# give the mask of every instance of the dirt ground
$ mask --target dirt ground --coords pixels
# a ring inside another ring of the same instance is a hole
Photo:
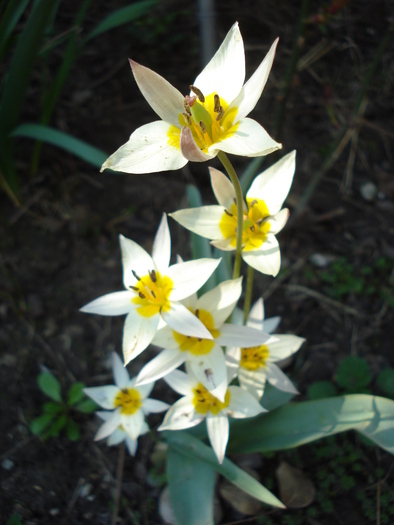
[[[238,19],[246,48],[247,78],[252,74],[277,36],[281,37],[271,76],[261,99],[251,116],[284,145],[282,154],[297,149],[297,171],[287,203],[292,218],[279,237],[283,261],[278,279],[257,275],[254,299],[264,294],[267,316],[282,316],[281,333],[295,333],[307,341],[286,370],[306,400],[307,388],[316,380],[334,381],[339,362],[351,355],[367,359],[372,375],[370,391],[383,395],[375,379],[381,370],[394,366],[394,233],[393,118],[394,49],[392,43],[384,50],[366,90],[361,111],[355,114],[356,101],[383,39],[392,27],[392,4],[389,0],[344,2],[334,15],[325,15],[330,2],[312,2],[303,35],[299,40],[300,55],[279,137],[276,117],[283,98],[281,92],[296,32],[301,2],[218,0],[215,7],[218,45],[234,22]],[[120,232],[149,250],[162,214],[185,206],[185,184],[194,183],[202,191],[205,203],[213,202],[206,164],[189,164],[181,171],[139,176],[103,173],[63,151],[45,145],[38,174],[28,177],[32,143],[22,139],[16,143],[22,206],[17,208],[0,193],[0,403],[2,426],[0,437],[0,522],[6,524],[110,524],[111,520],[119,450],[91,440],[99,424],[94,415],[78,415],[82,439],[72,444],[65,435],[44,441],[30,433],[29,423],[40,414],[45,398],[36,385],[39,372],[48,368],[60,381],[65,392],[75,380],[94,386],[113,382],[108,359],[112,350],[120,351],[123,319],[83,315],[78,308],[100,295],[123,288],[118,240]],[[127,62],[128,56],[160,73],[184,93],[201,69],[197,2],[166,1],[139,22],[109,32],[86,45],[59,100],[51,125],[111,153],[126,141],[133,129],[156,118],[135,84]],[[250,459],[265,484],[278,495],[275,471],[282,459],[304,471],[319,493],[307,509],[278,512],[267,507],[246,518],[219,496],[222,523],[331,524],[362,525],[394,522],[393,458],[350,435],[289,452]],[[140,439],[136,458],[125,458],[118,524],[162,524],[157,507],[163,475],[162,468],[148,459],[155,445],[151,435]],[[21,120],[35,122],[39,114],[40,85],[44,74],[49,82],[65,49],[58,47],[45,66],[35,69]],[[82,29],[84,35],[114,9],[127,4],[122,1],[93,3]],[[59,33],[71,26],[79,2],[62,2],[55,24]],[[187,235],[172,221],[173,252],[188,257]],[[362,465],[348,487],[330,478],[343,479],[335,457],[344,459],[340,466],[350,472],[355,463]],[[302,202],[311,182],[329,155],[331,162],[302,210]],[[152,354],[149,350],[127,367],[134,376]],[[152,397],[168,399],[171,394],[159,381]],[[244,158],[231,159],[241,174],[249,162]],[[349,140],[329,154],[345,135]],[[161,418],[152,419],[153,427]]]

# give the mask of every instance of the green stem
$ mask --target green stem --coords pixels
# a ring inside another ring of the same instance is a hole
[[[247,280],[245,293],[244,306],[244,323],[245,325],[250,311],[252,299],[253,286],[254,274],[254,270],[255,269],[248,265]]]
[[[237,226],[236,247],[236,251],[233,272],[233,279],[240,277],[241,265],[242,239],[243,227],[243,198],[241,186],[237,175],[232,165],[227,156],[224,152],[219,152],[217,156],[225,168],[234,188],[236,196],[237,216]]]

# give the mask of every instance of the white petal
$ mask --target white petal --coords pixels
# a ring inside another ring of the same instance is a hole
[[[108,411],[96,411],[95,413],[101,420],[106,421],[112,416],[113,413],[114,412],[106,410]]]
[[[194,385],[187,374],[179,370],[175,370],[169,374],[165,376],[164,380],[172,389],[181,395],[186,396],[192,396],[192,389]],[[197,380],[195,383],[197,384]]]
[[[276,334],[277,341],[269,345],[268,347],[270,355],[269,357],[269,361],[279,361],[288,357],[294,354],[300,347],[304,343],[305,339],[299,337],[294,335],[286,334]]]
[[[253,306],[250,311],[248,317],[247,322],[247,326],[260,330],[264,329],[263,328],[264,316],[265,315],[264,310],[264,303],[261,297]]]
[[[131,415],[121,414],[121,423],[124,429],[130,437],[134,440],[136,440],[140,434],[143,426],[144,418],[144,414],[142,410],[138,410],[138,411]]]
[[[242,250],[242,257],[247,264],[257,270],[264,274],[271,275],[275,277],[279,271],[281,261],[279,245],[274,235],[268,234],[266,239],[259,249],[255,250]]]
[[[213,339],[212,335],[198,318],[183,305],[179,303],[172,302],[170,311],[162,312],[162,316],[166,323],[174,330],[179,333],[193,337],[208,339]]]
[[[177,348],[179,345],[174,336],[174,331],[166,324],[165,324],[164,320],[161,320],[164,326],[161,326],[156,333],[153,340],[151,344],[159,347],[160,348],[170,349]]]
[[[122,361],[116,352],[112,352],[112,366],[113,374],[116,386],[120,389],[126,388],[127,383],[131,380],[127,370],[124,366]]]
[[[137,386],[148,382],[155,381],[165,376],[181,365],[185,360],[187,356],[187,352],[181,352],[176,349],[166,349],[144,366],[137,376]]]
[[[206,420],[208,434],[211,445],[217,457],[220,464],[223,462],[228,441],[229,435],[229,427],[228,416],[220,414],[216,416],[208,413]]]
[[[244,118],[238,122],[231,128],[227,132],[220,141],[215,143],[207,149],[210,154],[220,150],[230,154],[254,157],[263,156],[282,148],[281,144],[272,139],[262,126],[252,119]]]
[[[155,413],[159,413],[165,411],[171,406],[166,403],[162,401],[154,399],[146,399],[143,405],[143,412],[146,414]]]
[[[263,395],[266,381],[266,368],[261,368],[255,371],[251,371],[241,367],[239,369],[239,381],[241,388],[246,390],[254,397],[259,401]]]
[[[139,355],[151,342],[156,332],[160,318],[159,314],[149,317],[143,317],[136,310],[132,310],[126,318],[123,331],[123,350],[124,360],[126,365],[133,359]]]
[[[110,169],[127,173],[138,174],[157,172],[180,169],[187,164],[187,160],[181,153],[180,147],[172,145],[174,138],[173,126],[169,123],[162,121],[156,121],[139,127],[131,136],[129,140],[107,159],[100,170]]]
[[[138,280],[132,273],[134,271],[137,275],[141,277],[147,274],[148,271],[154,269],[154,263],[152,258],[142,247],[132,240],[120,235],[119,238],[122,258],[123,276],[123,281],[126,288],[128,288],[135,285]]]
[[[111,415],[99,429],[94,438],[95,441],[105,438],[112,434],[117,428],[120,424],[121,420],[120,413],[120,409],[119,409],[111,413]]]
[[[212,205],[210,206],[206,206],[195,208],[180,210],[169,214],[170,216],[185,228],[203,237],[210,239],[221,239],[223,236],[219,224],[224,214],[224,210],[222,206]]]
[[[179,116],[184,110],[183,104],[184,100],[184,96],[165,79],[150,69],[141,65],[136,62],[129,60],[137,84],[143,95],[152,108],[161,119],[179,127]]]
[[[256,177],[247,193],[247,199],[263,199],[265,202],[271,215],[275,214],[281,209],[282,205],[288,194],[294,177],[295,167],[296,152],[292,151],[262,173]]]
[[[83,389],[84,393],[96,402],[100,407],[107,409],[115,409],[115,404],[114,404],[116,396],[118,395],[120,391],[118,387],[113,385],[105,385],[107,386],[95,387],[89,387]]]
[[[268,333],[271,333],[275,331],[280,323],[281,319],[279,316],[277,316],[267,319],[265,319],[263,323],[263,330]]]
[[[268,219],[270,226],[270,233],[274,234],[275,235],[281,231],[286,224],[288,220],[290,212],[287,208],[284,208],[273,216],[272,216]]]
[[[166,215],[164,213],[161,221],[153,243],[152,254],[152,258],[155,264],[156,269],[163,273],[168,269],[170,261],[171,253],[171,238]]]
[[[211,313],[213,317],[215,329],[219,329],[231,314],[242,292],[242,277],[238,278],[239,279],[225,281],[203,295],[198,299],[197,306],[198,310],[205,310]]]
[[[108,438],[107,443],[108,446],[114,446],[124,441],[127,435],[125,432],[118,427],[114,431]]]
[[[133,378],[133,382],[131,386],[129,387],[134,388],[140,392],[141,398],[145,400],[150,394],[154,387],[155,383],[153,382],[147,383],[143,385],[136,385],[137,381],[137,377]]]
[[[230,417],[239,418],[253,417],[257,415],[266,411],[252,395],[239,387],[235,386],[230,386],[229,388],[231,397],[227,412]]]
[[[273,363],[267,363],[266,374],[267,380],[271,385],[280,390],[291,393],[295,394],[299,393],[292,383],[289,379],[280,368]]]
[[[217,259],[203,258],[182,263],[170,266],[166,274],[173,282],[173,289],[171,292],[170,297],[172,301],[178,301],[190,296],[202,287],[212,274],[220,263],[222,259]]]
[[[231,247],[232,238],[227,238],[227,239],[211,241],[211,245],[221,250],[226,251],[234,251],[236,247],[232,246]]]
[[[189,398],[183,397],[176,402],[167,412],[161,425],[157,430],[179,430],[193,427],[200,423],[205,418],[201,414],[197,414],[193,404]]]
[[[194,85],[201,90],[204,95],[209,95],[215,92],[229,104],[237,96],[241,89],[245,78],[245,58],[244,47],[242,37],[237,23],[235,23],[230,30],[217,52],[208,64],[195,80]]]
[[[275,54],[277,44],[279,39],[277,37],[266,56],[258,68],[245,84],[237,98],[232,102],[231,107],[238,107],[238,112],[235,121],[239,120],[245,117],[253,110],[261,96],[263,90],[266,84],[271,69]]]
[[[189,127],[184,126],[181,131],[180,138],[180,150],[183,156],[187,161],[200,162],[204,162],[209,160],[213,158],[217,155],[217,151],[210,153],[204,153],[199,147],[196,143],[193,136],[191,131]]]
[[[215,168],[209,167],[210,176],[211,180],[211,185],[215,196],[219,204],[223,207],[230,211],[236,197],[235,191],[233,185],[227,176]]]
[[[138,444],[137,440],[133,440],[131,437],[126,434],[125,440],[128,451],[129,451],[130,455],[135,456],[135,455],[137,448],[137,444]]]
[[[238,346],[247,348],[264,344],[268,342],[272,336],[260,330],[254,329],[248,326],[241,326],[229,324],[224,324],[220,330],[220,336],[216,338],[216,342],[222,346]]]
[[[123,315],[129,313],[133,307],[131,302],[135,295],[135,294],[127,290],[127,291],[114,292],[100,297],[92,301],[80,309],[81,312],[88,313],[111,316]]]
[[[219,346],[215,345],[215,346],[210,353],[198,356],[190,355],[187,361],[190,369],[197,379],[213,396],[218,398],[223,403],[227,389],[227,377],[225,357],[223,351]]]

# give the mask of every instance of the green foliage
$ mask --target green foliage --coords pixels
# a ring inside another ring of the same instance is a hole
[[[349,393],[354,393],[358,392],[362,393],[368,391],[368,386],[371,380],[371,374],[368,363],[365,359],[354,356],[349,356],[342,361],[339,366],[337,371],[336,380],[339,386]]]
[[[57,437],[64,430],[67,436],[71,441],[75,441],[79,440],[81,435],[79,426],[73,418],[73,412],[90,413],[97,409],[97,405],[91,400],[87,398],[83,392],[84,383],[79,382],[72,384],[67,393],[67,400],[65,403],[62,399],[60,382],[54,375],[48,372],[45,372],[38,375],[38,384],[41,391],[53,401],[43,403],[42,415],[34,419],[30,424],[30,430],[35,435],[39,435],[42,439],[46,439],[50,437]]]
[[[335,396],[337,393],[335,386],[329,381],[317,381],[308,387],[307,394],[309,399],[314,400],[326,398]]]
[[[7,521],[7,524],[5,525],[23,525],[22,516],[19,514],[12,514]]]
[[[383,392],[390,397],[394,397],[394,368],[389,368],[384,370],[383,370],[378,374],[377,379],[377,383]]]

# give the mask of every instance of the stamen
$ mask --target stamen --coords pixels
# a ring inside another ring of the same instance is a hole
[[[220,103],[220,98],[218,94],[215,94],[214,97],[214,112],[217,113],[219,112],[221,106]]]
[[[252,200],[250,204],[250,208],[251,208],[256,204],[259,202],[255,199],[253,200]]]
[[[183,115],[187,124],[190,126],[192,125],[192,121],[191,118],[188,113],[184,112],[186,113],[183,113]]]
[[[199,124],[201,130],[203,134],[207,133],[207,129],[203,121],[200,121]]]
[[[132,286],[130,286],[131,290],[132,288],[133,290],[138,292],[139,291],[138,287]]]
[[[199,309],[196,309],[195,314],[198,319],[199,317]]]
[[[184,102],[184,108],[186,113],[190,116],[191,116],[190,104],[189,103],[187,99],[185,97]]]
[[[235,197],[233,199],[234,204],[237,204],[237,201]]]
[[[132,273],[135,278],[139,281],[141,280],[141,279],[133,269],[132,272]]]
[[[187,95],[185,96],[185,100],[190,108],[191,107],[192,107],[197,99],[197,97],[195,96],[191,96]]]
[[[205,98],[203,94],[196,86],[190,85],[189,87],[192,92],[195,93],[200,101],[200,102],[204,103],[205,102]]]
[[[218,121],[223,117],[224,111],[222,106],[220,105],[218,112],[218,114],[216,118],[216,121]]]
[[[152,282],[155,283],[156,283],[157,279],[155,270],[151,270],[150,272],[149,270],[149,275]]]
[[[228,216],[233,217],[233,214],[226,209],[224,209],[224,211]]]
[[[156,299],[156,296],[153,290],[151,290],[151,295],[154,296],[152,297]]]
[[[139,296],[141,299],[145,299],[147,297],[141,292],[139,292]]]

